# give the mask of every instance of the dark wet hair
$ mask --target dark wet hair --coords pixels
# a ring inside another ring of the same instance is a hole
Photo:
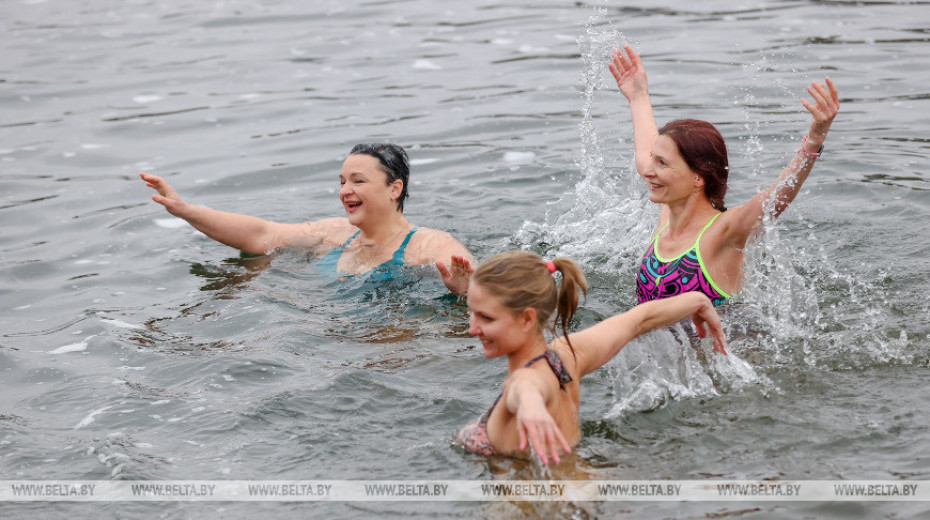
[[[519,313],[528,308],[535,309],[539,326],[544,330],[555,332],[555,324],[560,325],[561,331],[573,353],[574,351],[568,339],[568,330],[580,303],[580,299],[587,289],[587,281],[580,267],[571,259],[559,257],[552,260],[552,267],[563,275],[561,287],[557,287],[556,279],[548,264],[537,255],[526,251],[510,251],[498,254],[481,263],[471,277],[471,282],[479,285],[499,300],[503,306],[515,313]],[[550,329],[549,323],[554,312],[555,318]]]
[[[672,120],[659,130],[659,135],[665,135],[674,141],[681,155],[691,170],[701,176],[704,181],[704,192],[714,208],[720,211],[726,211],[724,200],[726,193],[729,168],[726,144],[721,134],[712,124],[705,121],[690,119]]]
[[[408,195],[409,173],[409,161],[406,151],[400,146],[387,143],[356,144],[351,150],[350,155],[362,154],[377,158],[387,176],[387,184],[389,185],[397,180],[403,181],[402,191],[397,201],[399,211],[403,212],[404,202]]]

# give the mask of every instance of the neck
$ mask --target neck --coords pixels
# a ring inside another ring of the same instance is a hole
[[[389,217],[377,222],[365,223],[359,226],[361,233],[360,237],[365,243],[372,244],[385,244],[394,240],[400,235],[408,231],[411,227],[410,223],[400,211],[394,213]]]
[[[542,333],[540,332],[533,336],[525,345],[524,347],[513,353],[508,356],[508,374],[512,374],[515,371],[523,367],[531,360],[543,354],[548,350],[548,346]]]
[[[669,221],[668,230],[670,234],[689,233],[692,229],[703,227],[707,222],[711,218],[718,212],[703,195],[700,197],[691,197],[679,205],[668,205],[669,213]]]

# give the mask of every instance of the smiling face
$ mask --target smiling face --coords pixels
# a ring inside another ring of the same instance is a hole
[[[650,192],[650,201],[657,203],[668,203],[687,198],[697,191],[702,189],[704,182],[702,177],[690,169],[672,139],[664,135],[660,135],[656,140],[651,153],[651,160],[649,166],[642,174],[648,185]]]
[[[345,160],[339,177],[340,185],[339,195],[350,223],[358,227],[367,220],[383,218],[388,215],[398,211],[397,200],[401,193],[403,181],[398,180],[389,184],[387,175],[383,170],[378,159],[369,155],[359,154],[352,154]]]
[[[526,344],[538,327],[534,313],[527,309],[516,313],[502,304],[500,300],[481,285],[471,281],[467,295],[467,301],[470,312],[469,329],[469,334],[477,337],[482,343],[486,358],[494,358],[507,355],[517,351]]]

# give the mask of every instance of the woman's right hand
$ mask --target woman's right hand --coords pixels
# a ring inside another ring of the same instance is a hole
[[[698,335],[701,338],[706,337],[709,332],[713,340],[713,344],[715,351],[725,355],[727,354],[726,349],[727,344],[724,330],[719,315],[711,302],[708,299],[691,317]]]
[[[165,180],[157,176],[144,173],[140,173],[141,178],[149,187],[153,188],[158,192],[152,195],[152,199],[166,208],[169,213],[176,216],[180,216],[187,204]]]
[[[562,433],[554,419],[546,408],[545,403],[538,393],[529,398],[523,399],[515,417],[519,438],[519,448],[522,452],[531,446],[541,460],[544,466],[549,464],[549,456],[557,465],[560,461],[559,452],[568,453],[572,451],[571,446]]]
[[[627,44],[622,49],[615,49],[612,60],[608,66],[615,79],[620,90],[628,100],[632,101],[638,96],[648,94],[648,87],[647,76],[639,54],[635,52],[631,46]]]

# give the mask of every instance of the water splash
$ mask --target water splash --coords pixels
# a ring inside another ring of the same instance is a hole
[[[584,34],[578,39],[583,65],[583,93],[582,120],[580,124],[581,156],[575,163],[582,175],[573,192],[565,194],[554,206],[559,208],[557,215],[547,214],[546,223],[525,222],[517,234],[517,243],[541,245],[548,255],[564,255],[575,259],[589,272],[608,274],[631,271],[638,262],[642,247],[653,230],[657,211],[645,196],[645,191],[633,167],[632,153],[626,155],[625,150],[632,150],[632,145],[619,141],[619,162],[626,162],[628,167],[620,171],[608,169],[606,155],[602,150],[593,114],[599,112],[597,107],[598,95],[603,89],[608,56],[625,42],[621,33],[613,28],[599,26],[606,13],[599,9],[587,23]],[[612,92],[612,101],[616,102],[616,92]]]
[[[617,398],[608,416],[658,408],[668,400],[710,396],[756,384],[765,391],[777,389],[764,371],[783,368],[830,369],[868,366],[892,362],[911,362],[905,353],[907,334],[882,332],[881,324],[889,312],[871,297],[883,292],[865,277],[842,272],[829,259],[823,247],[810,248],[791,231],[788,236],[769,219],[763,223],[763,230],[747,248],[743,289],[728,310],[725,323],[731,343],[731,356],[717,356],[679,343],[671,334],[661,331],[639,340],[646,348],[626,348],[607,367]],[[649,202],[632,160],[632,143],[619,140],[617,158],[626,168],[608,168],[608,153],[603,150],[594,115],[601,112],[599,93],[608,89],[613,103],[617,102],[615,87],[603,85],[610,53],[626,41],[622,34],[603,21],[603,12],[593,15],[578,42],[583,63],[583,118],[580,124],[581,156],[576,163],[581,175],[572,192],[563,196],[543,222],[525,222],[515,239],[548,255],[560,254],[575,258],[587,272],[617,281],[619,272],[630,276],[616,282],[632,303],[632,281],[644,248],[654,229],[658,208]],[[744,66],[748,86],[736,103],[742,105],[743,150],[750,165],[748,175],[740,178],[761,183],[756,189],[763,189],[774,175],[764,154],[783,153],[767,146],[755,107],[783,103],[788,91],[781,80],[761,73],[774,67],[765,56]],[[765,99],[765,92],[775,92],[776,101]]]
[[[764,351],[766,364],[774,367],[795,366],[829,369],[863,368],[888,363],[913,363],[905,331],[889,330],[885,323],[893,323],[887,294],[879,282],[887,276],[871,266],[858,273],[848,269],[840,252],[828,252],[824,242],[842,243],[844,230],[809,220],[794,207],[778,227],[772,218],[764,218],[760,232],[747,246],[744,262],[744,277],[739,299],[746,303],[733,314],[745,330],[755,331],[746,338],[743,349]],[[771,161],[790,160],[790,146],[777,142],[767,147],[760,136],[762,115],[752,111],[758,107],[777,106],[795,102],[806,80],[791,67],[774,76],[763,73],[779,69],[779,63],[793,64],[798,59],[783,50],[771,49],[758,57],[749,59],[742,65],[746,80],[738,103],[743,106],[741,127],[748,136],[743,143],[744,158],[751,166],[746,177],[762,183],[756,189],[764,189],[777,172],[772,170]],[[802,129],[809,121],[806,111],[799,111],[797,126]],[[765,215],[773,215],[775,200],[765,203]],[[760,93],[765,90],[771,92],[771,100]],[[796,177],[790,176],[785,182],[796,182]],[[799,220],[800,224],[788,224],[787,220]],[[815,166],[813,176],[823,167]]]
[[[626,347],[606,365],[615,400],[605,417],[617,417],[632,413],[657,409],[670,400],[707,397],[738,390],[750,385],[760,386],[764,389],[773,389],[774,385],[768,378],[758,373],[749,363],[732,352],[725,356],[715,352],[710,340],[700,340],[693,335],[690,323],[684,322],[670,328],[658,330],[639,338]]]

